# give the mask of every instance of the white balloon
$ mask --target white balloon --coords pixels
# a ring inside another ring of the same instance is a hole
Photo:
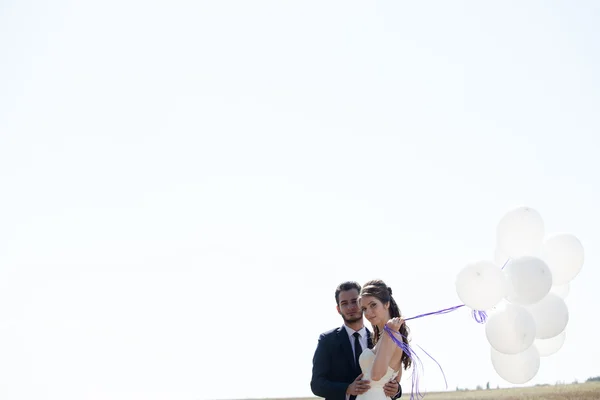
[[[537,339],[533,342],[538,351],[541,357],[546,357],[554,354],[560,350],[565,342],[566,336],[566,331],[564,330],[560,334],[551,338],[547,339]]]
[[[544,243],[542,249],[542,257],[552,271],[554,285],[561,285],[569,282],[579,274],[584,262],[584,249],[580,241],[574,236],[570,234],[557,234],[547,239]]]
[[[550,270],[546,263],[540,258],[528,256],[523,256],[509,261],[504,269],[504,273],[506,274],[508,283],[508,290],[506,298],[512,303],[522,305],[528,305],[536,303],[549,293],[552,285],[552,275]]]
[[[521,306],[508,303],[503,308],[492,313],[488,317],[485,328],[487,340],[493,348],[499,352],[506,354],[516,354],[522,352],[531,346],[535,338],[536,332],[536,327],[535,322],[528,310]]]
[[[498,375],[508,382],[515,384],[523,384],[533,379],[539,370],[540,364],[540,356],[536,347],[531,346],[524,351],[517,354],[510,355],[501,353],[491,347],[491,358],[493,366]]]
[[[507,288],[506,278],[502,270],[491,262],[487,261],[478,261],[464,267],[457,276],[455,284],[457,293],[461,301],[466,305],[474,310],[486,310],[495,306],[506,296]]]
[[[511,304],[506,299],[502,299],[497,305],[490,310],[489,309],[488,314],[493,313],[491,312],[496,312],[504,310],[507,306],[507,305]]]
[[[549,293],[539,302],[527,307],[536,324],[536,338],[543,339],[549,339],[561,333],[565,328],[569,319],[568,307],[563,299],[554,293]]]
[[[552,286],[551,291],[551,292],[556,294],[563,299],[567,297],[570,291],[570,285],[571,284],[567,283],[565,284],[556,286]]]
[[[502,253],[508,257],[513,258],[524,256],[539,256],[545,233],[544,223],[540,214],[534,209],[527,207],[518,207],[506,213],[499,222],[496,229],[497,245],[500,249]]]

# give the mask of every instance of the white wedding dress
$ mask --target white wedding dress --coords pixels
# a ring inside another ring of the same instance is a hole
[[[371,371],[375,357],[373,350],[366,348],[368,349],[363,350],[359,357],[359,362],[363,375],[363,379],[370,380],[370,389],[366,392],[356,397],[356,400],[390,400],[384,393],[384,385],[395,376],[395,371],[389,365],[386,374],[378,381],[371,380]]]

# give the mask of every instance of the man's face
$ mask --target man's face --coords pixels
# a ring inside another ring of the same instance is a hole
[[[357,289],[353,289],[345,291],[341,291],[339,294],[339,299],[337,307],[338,312],[342,317],[344,321],[350,323],[358,321],[362,319],[363,315],[358,303],[358,298],[359,294]]]

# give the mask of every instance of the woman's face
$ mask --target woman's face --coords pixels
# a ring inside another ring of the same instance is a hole
[[[389,302],[384,304],[380,300],[375,297],[366,295],[360,298],[360,305],[365,317],[371,324],[375,325],[380,326],[384,324],[390,319],[389,314]]]

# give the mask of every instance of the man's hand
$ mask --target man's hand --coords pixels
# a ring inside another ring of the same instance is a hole
[[[355,380],[354,382],[349,385],[346,391],[347,394],[356,396],[364,393],[370,389],[369,380],[362,380],[363,374],[360,374]]]
[[[387,397],[393,397],[398,393],[399,389],[398,381],[397,383],[396,380],[392,380],[387,382],[384,386],[384,392]]]

